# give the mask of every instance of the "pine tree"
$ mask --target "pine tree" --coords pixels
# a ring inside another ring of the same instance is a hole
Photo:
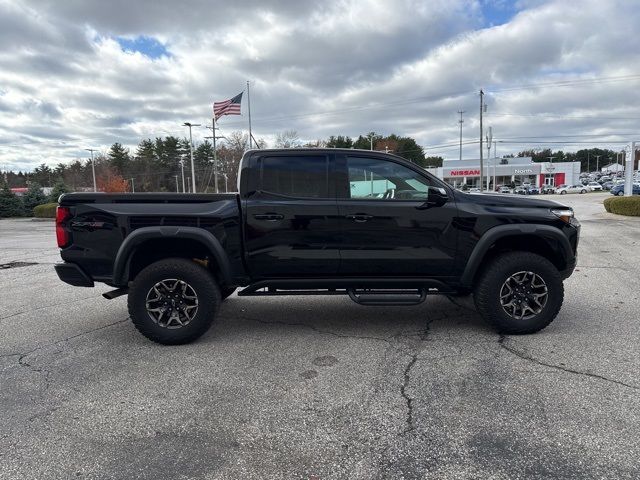
[[[5,217],[11,217],[22,216],[23,214],[22,202],[16,195],[11,192],[8,185],[3,183],[2,187],[0,187],[0,218]]]
[[[68,188],[62,180],[58,180],[54,186],[51,192],[50,197],[50,202],[58,202],[58,199],[62,194],[69,193],[70,190]]]
[[[120,143],[116,142],[111,147],[108,153],[109,158],[111,166],[115,169],[117,174],[121,175],[125,175],[130,162],[129,150],[124,147]]]
[[[35,182],[31,182],[27,191],[22,198],[24,209],[24,213],[27,215],[33,215],[33,209],[37,206],[43,204],[47,202],[47,198],[44,194],[40,185]]]

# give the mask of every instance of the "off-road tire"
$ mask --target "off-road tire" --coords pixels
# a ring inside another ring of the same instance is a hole
[[[474,301],[477,309],[481,316],[499,332],[505,334],[527,334],[536,332],[548,326],[556,317],[563,303],[564,293],[563,283],[560,273],[550,261],[539,255],[528,252],[509,252],[501,255],[492,260],[481,274],[474,289]],[[540,312],[531,318],[519,320],[514,318],[507,313],[500,302],[500,292],[505,281],[511,276],[520,271],[532,272],[542,278],[546,285],[548,294],[546,303]]]
[[[133,323],[137,330],[149,339],[160,344],[171,345],[185,344],[193,341],[207,332],[213,322],[218,308],[221,302],[221,294],[214,277],[205,267],[187,259],[179,258],[170,258],[153,263],[148,266],[137,275],[130,288],[128,298],[128,310]],[[191,321],[182,327],[171,329],[161,326],[153,320],[146,307],[147,295],[156,283],[168,278],[182,280],[192,287],[197,297],[198,307],[196,312]]]

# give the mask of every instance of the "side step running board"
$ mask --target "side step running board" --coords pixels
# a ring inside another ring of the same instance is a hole
[[[127,287],[122,287],[102,294],[102,296],[106,299],[111,300],[118,297],[123,295],[128,294],[129,288]]]
[[[369,289],[348,289],[348,294],[352,301],[363,306],[406,306],[419,305],[425,301],[427,293],[427,289],[397,290]]]

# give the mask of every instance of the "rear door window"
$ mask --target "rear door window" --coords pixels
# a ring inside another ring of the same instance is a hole
[[[321,155],[287,155],[283,156],[265,156],[260,159],[260,190],[270,193],[284,196],[302,198],[325,198],[329,197],[328,186],[328,178],[329,168],[328,157]]]

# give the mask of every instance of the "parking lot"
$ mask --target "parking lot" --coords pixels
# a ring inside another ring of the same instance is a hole
[[[125,296],[109,301],[100,297],[109,287],[74,288],[59,281],[51,265],[59,260],[52,221],[0,220],[0,263],[25,262],[19,267],[0,269],[0,478],[194,478],[198,479],[369,478],[638,478],[640,449],[640,219],[605,214],[602,202],[608,193],[544,197],[572,205],[583,225],[576,273],[565,282],[566,299],[558,318],[545,331],[529,336],[499,336],[482,322],[470,298],[433,297],[418,307],[361,307],[342,297],[229,298],[221,308],[219,321],[198,343],[177,347],[155,345],[136,332],[128,319]]]

